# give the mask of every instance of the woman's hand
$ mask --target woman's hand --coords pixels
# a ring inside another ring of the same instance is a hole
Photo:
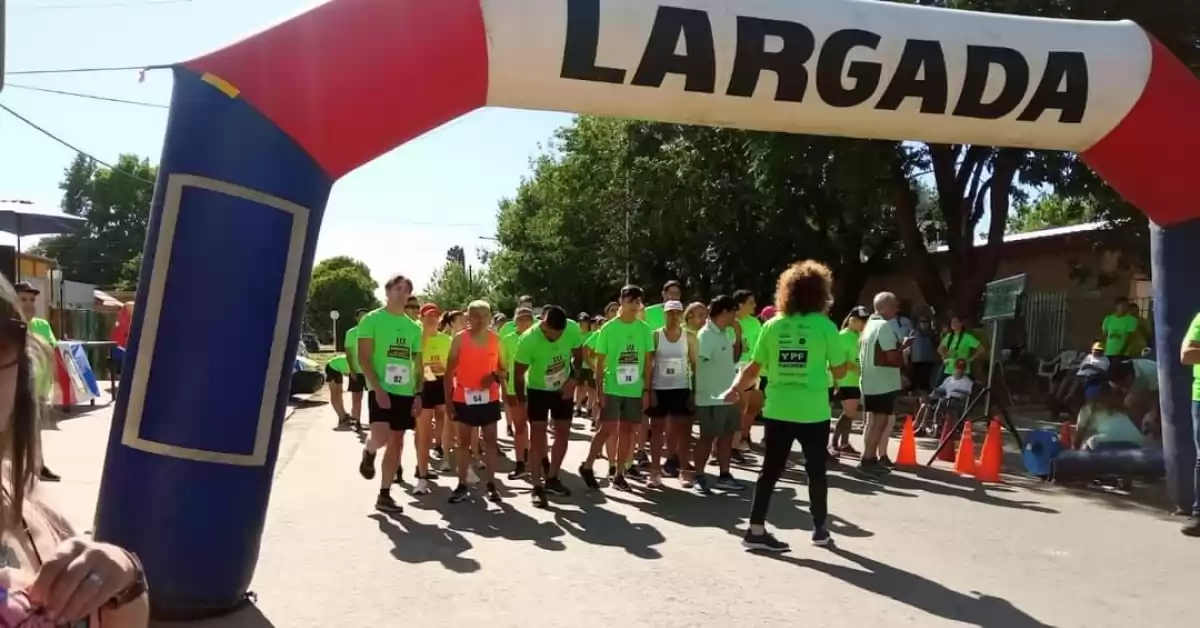
[[[28,590],[29,597],[42,607],[47,615],[56,623],[77,621],[97,611],[117,595],[135,584],[137,577],[137,567],[130,555],[116,546],[94,541],[87,537],[77,536],[61,543],[54,553],[45,560]]]

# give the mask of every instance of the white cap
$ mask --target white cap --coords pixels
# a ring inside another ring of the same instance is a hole
[[[675,311],[684,311],[684,305],[679,301],[675,300],[671,300],[664,303],[664,312]]]

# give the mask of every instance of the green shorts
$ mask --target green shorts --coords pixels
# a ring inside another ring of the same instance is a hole
[[[697,406],[695,415],[699,424],[700,434],[702,438],[719,438],[732,435],[740,429],[740,411],[738,407],[733,405],[717,405],[713,406]]]
[[[640,423],[643,415],[642,397],[623,397],[606,394],[601,417],[601,421],[616,421],[636,423]]]

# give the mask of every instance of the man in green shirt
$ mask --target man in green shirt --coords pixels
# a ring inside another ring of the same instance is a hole
[[[749,364],[762,329],[762,324],[756,316],[757,304],[753,291],[743,289],[735,292],[733,298],[738,308],[734,325],[726,329],[727,336],[736,343],[740,334],[740,350],[739,369],[744,369]],[[763,406],[763,397],[760,387],[760,380],[756,378],[741,395],[741,415],[739,432],[734,437],[733,460],[740,464],[746,463],[745,454],[749,452],[750,431]]]
[[[532,498],[536,507],[548,506],[546,492],[565,497],[571,494],[558,476],[570,437],[574,394],[582,372],[582,336],[577,325],[573,327],[563,309],[553,304],[543,308],[542,321],[521,336],[515,359],[515,394],[519,403],[524,404],[526,420],[532,425],[530,432],[529,470],[533,487]],[[554,442],[544,488],[541,477],[547,446],[547,422],[553,422]]]
[[[612,433],[616,432],[617,440],[613,487],[625,491],[631,490],[625,476],[627,465],[631,461],[635,441],[640,431],[643,415],[649,406],[651,377],[654,363],[654,343],[651,328],[638,317],[642,309],[643,291],[639,286],[628,285],[621,289],[619,300],[620,306],[617,317],[607,322],[600,331],[595,345],[597,390],[601,413],[600,427],[593,436],[588,455],[578,470],[589,490],[599,488],[592,465]]]
[[[381,472],[381,486],[375,509],[385,512],[401,512],[402,508],[390,496],[390,486],[402,476],[401,458],[405,432],[413,429],[421,407],[416,385],[422,380],[423,366],[421,359],[422,328],[406,313],[413,288],[410,279],[397,274],[385,283],[386,305],[365,315],[358,323],[357,357],[368,388],[371,392],[368,402],[370,434],[366,442],[359,468],[360,474],[368,480],[375,476],[375,457],[379,448],[385,448]]]
[[[1138,331],[1140,323],[1138,317],[1130,313],[1130,305],[1127,299],[1117,298],[1114,313],[1106,316],[1103,321],[1102,325],[1105,347],[1105,355],[1111,357],[1130,357],[1129,351],[1130,341]]]
[[[51,352],[50,356],[56,355],[58,342],[48,321],[36,316],[37,312],[36,298],[41,292],[28,282],[19,282],[13,286],[19,298],[21,311],[27,322],[29,332],[47,344]],[[42,360],[35,364],[35,388],[40,399],[48,405],[52,392],[55,365],[51,356],[50,361]],[[44,481],[56,482],[61,480],[60,476],[54,473],[42,463],[39,477]]]
[[[1194,499],[1191,515],[1188,522],[1183,525],[1182,532],[1186,535],[1195,537],[1200,536],[1200,314],[1197,314],[1189,326],[1181,348],[1180,358],[1183,365],[1192,367],[1193,373],[1192,398],[1191,412],[1193,424],[1193,436],[1197,458],[1193,483]]]
[[[533,297],[529,295],[523,295],[518,298],[517,306],[516,310],[529,310],[531,318],[533,315]],[[508,321],[501,325],[497,333],[502,338],[516,331],[517,324],[515,318]]]
[[[531,308],[521,307],[514,312],[513,325],[507,333],[497,333],[500,337],[501,363],[506,373],[503,391],[504,414],[508,423],[508,433],[513,439],[514,451],[517,459],[512,472],[507,476],[511,481],[525,477],[529,443],[529,429],[524,413],[524,405],[518,401],[516,394],[515,362],[521,337],[533,326],[534,318]]]
[[[662,292],[662,301],[658,304],[645,307],[643,311],[643,319],[649,326],[652,331],[654,331],[664,327],[666,323],[664,304],[669,301],[678,301],[682,302],[682,284],[676,280],[670,280],[663,285]]]
[[[346,390],[351,394],[351,407],[349,420],[352,421],[354,429],[361,433],[363,429],[361,421],[363,392],[366,388],[366,382],[356,357],[358,337],[358,323],[369,312],[366,308],[356,310],[355,325],[345,331],[343,344],[349,373],[346,378],[347,382]]]

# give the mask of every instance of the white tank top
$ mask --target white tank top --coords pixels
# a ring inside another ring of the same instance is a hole
[[[687,331],[682,329],[679,339],[672,343],[667,337],[664,328],[656,331],[657,347],[655,351],[655,367],[653,375],[653,390],[676,390],[689,388]]]

